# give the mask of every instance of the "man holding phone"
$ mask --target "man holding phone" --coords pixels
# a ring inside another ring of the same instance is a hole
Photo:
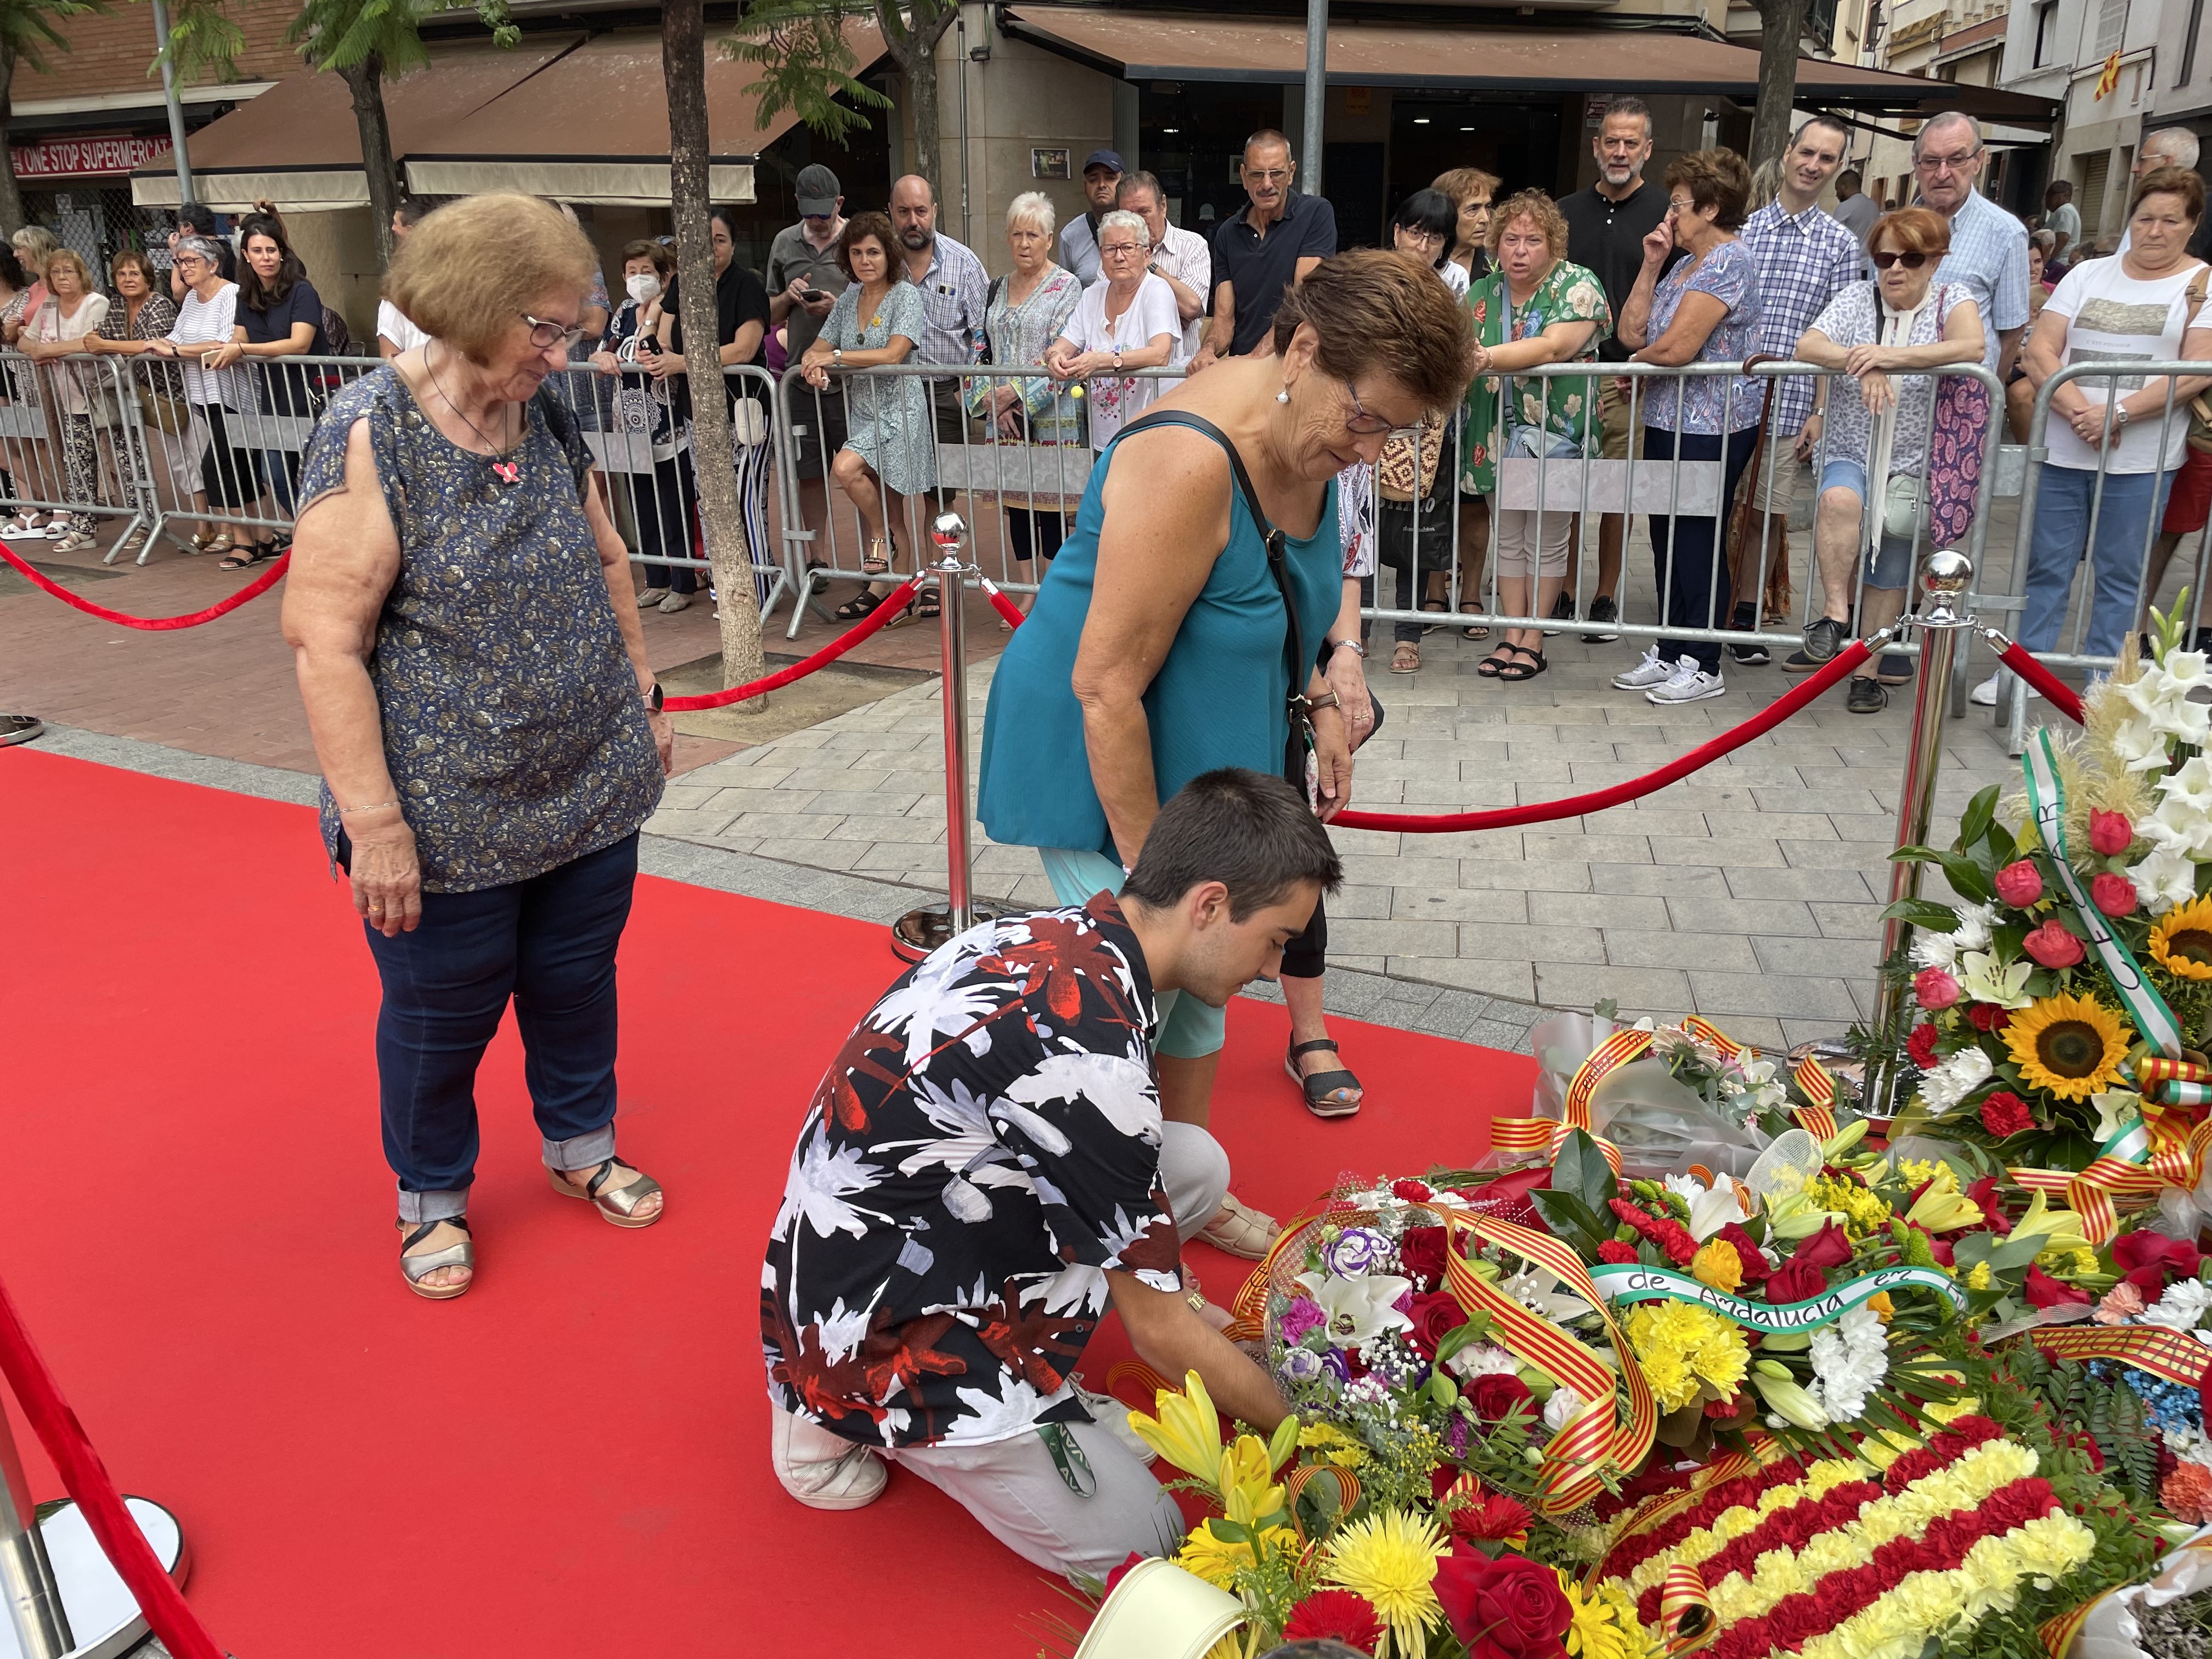
[[[849,283],[836,257],[845,224],[841,184],[830,168],[816,163],[801,169],[794,183],[800,222],[779,232],[770,245],[766,273],[771,329],[787,328],[787,361],[795,366],[815,341],[837,297]],[[801,515],[807,527],[820,536],[828,526],[827,482],[829,459],[844,443],[848,430],[842,385],[834,378],[821,393],[800,392],[793,397],[793,415]]]

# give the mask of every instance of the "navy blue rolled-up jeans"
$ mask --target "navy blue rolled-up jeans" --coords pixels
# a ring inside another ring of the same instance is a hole
[[[617,1103],[617,947],[630,910],[639,842],[635,833],[610,847],[522,882],[460,894],[424,893],[419,927],[392,938],[364,926],[384,988],[376,1033],[384,1150],[398,1182],[400,1219],[413,1223],[465,1214],[479,1144],[474,1084],[478,1064],[511,1000],[526,1055],[526,1079],[548,1167],[562,1170],[590,1168],[614,1154]]]

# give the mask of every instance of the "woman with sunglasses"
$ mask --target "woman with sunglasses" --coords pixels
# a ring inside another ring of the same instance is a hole
[[[549,1184],[618,1227],[645,1227],[663,1213],[660,1188],[616,1154],[616,950],[629,911],[641,825],[659,803],[672,740],[641,632],[627,551],[591,481],[590,450],[547,377],[565,372],[599,263],[590,243],[550,204],[530,196],[467,197],[426,217],[399,246],[384,291],[428,337],[337,393],[308,442],[283,617],[322,772],[322,838],[333,865],[345,869],[384,990],[375,1036],[386,1152],[397,1177],[400,1270],[410,1290],[430,1300],[461,1296],[471,1285],[475,1251],[466,1218],[478,1144],[474,1075],[512,998]]]
[[[1923,543],[1935,410],[1940,385],[1970,386],[1917,371],[1982,360],[1985,335],[1978,307],[1963,285],[1933,281],[1950,244],[1949,222],[1931,210],[1916,207],[1887,214],[1871,229],[1869,249],[1878,276],[1844,288],[1796,343],[1796,357],[1841,373],[1823,379],[1813,431],[1823,456],[1815,526],[1815,560],[1822,592],[1822,612],[1806,629],[1806,655],[1821,662],[1832,658],[1850,631],[1854,570],[1864,555],[1864,588],[1859,608],[1862,635],[1888,627],[1903,611],[1916,541]],[[1887,686],[1910,677],[1910,658],[1887,653],[1862,664],[1851,679],[1846,708],[1855,714],[1877,714],[1887,705]]]
[[[1352,763],[1344,717],[1323,669],[1337,652],[1360,650],[1356,629],[1340,627],[1344,582],[1335,477],[1349,464],[1374,465],[1389,434],[1459,399],[1472,351],[1468,315],[1435,275],[1398,254],[1370,249],[1326,258],[1282,298],[1269,355],[1232,356],[1172,388],[1142,419],[1123,427],[1095,464],[1073,527],[994,676],[981,745],[977,815],[996,842],[1036,848],[1059,902],[1075,906],[1119,890],[1163,802],[1199,774],[1228,766],[1297,776],[1320,816],[1331,818],[1348,801]],[[1162,995],[1154,1045],[1164,1116],[1205,1127],[1226,1016],[1187,993]],[[1231,1254],[1259,1258],[1274,1237],[1273,1221],[1230,1198],[1202,1235]],[[1306,697],[1313,733],[1291,765],[1289,695]],[[1317,975],[1326,941],[1318,909],[1304,949]]]

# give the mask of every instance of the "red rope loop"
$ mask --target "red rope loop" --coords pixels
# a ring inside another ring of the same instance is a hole
[[[1026,619],[1026,615],[994,585],[987,579],[981,579],[981,584],[993,606],[1011,629],[1018,629]]]
[[[2042,696],[2058,711],[2078,725],[2084,720],[2083,708],[2077,693],[2058,678],[2023,646],[2014,641],[2008,641],[2000,660]]]
[[[1820,671],[1747,720],[1662,767],[1637,779],[1577,797],[1517,807],[1438,815],[1402,815],[1347,811],[1330,821],[1336,827],[1422,833],[1432,833],[1508,828],[1596,812],[1652,793],[1714,763],[1780,724],[1844,678],[1871,653],[1864,641],[1853,641]]]
[[[901,612],[921,584],[921,576],[907,578],[851,629],[804,659],[755,681],[713,694],[665,698],[664,708],[667,712],[685,712],[720,708],[770,692],[826,666],[884,627]]]
[[[141,617],[117,611],[73,594],[33,566],[1,542],[0,556],[37,587],[82,612],[112,623],[149,631],[171,630],[193,627],[212,621],[248,603],[275,585],[285,574],[291,555],[289,550],[259,577],[216,605],[194,613],[163,617]]]

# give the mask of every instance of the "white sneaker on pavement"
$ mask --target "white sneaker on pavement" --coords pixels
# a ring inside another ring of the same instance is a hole
[[[1705,671],[1694,658],[1685,656],[1679,659],[1670,677],[1663,683],[1645,690],[1646,701],[1656,705],[1679,704],[1723,696],[1727,688],[1721,674]]]
[[[1130,1426],[1128,1405],[1115,1396],[1093,1391],[1077,1382],[1075,1389],[1097,1425],[1103,1429],[1137,1459],[1140,1465],[1148,1468],[1158,1455]]]
[[[863,1507],[881,1495],[889,1480],[884,1462],[869,1449],[842,1438],[806,1419],[771,1406],[772,1464],[778,1480],[791,1497],[809,1508],[840,1511]]]
[[[2007,672],[2000,669],[1992,672],[1987,679],[1975,686],[1969,694],[1968,701],[1972,705],[1985,708],[1995,708]],[[2026,689],[2029,701],[2040,700],[2041,695],[2031,687]]]
[[[1625,690],[1645,690],[1666,683],[1676,672],[1674,665],[1662,658],[1656,644],[1648,648],[1644,658],[1633,667],[1613,677],[1611,683],[1614,688]]]

